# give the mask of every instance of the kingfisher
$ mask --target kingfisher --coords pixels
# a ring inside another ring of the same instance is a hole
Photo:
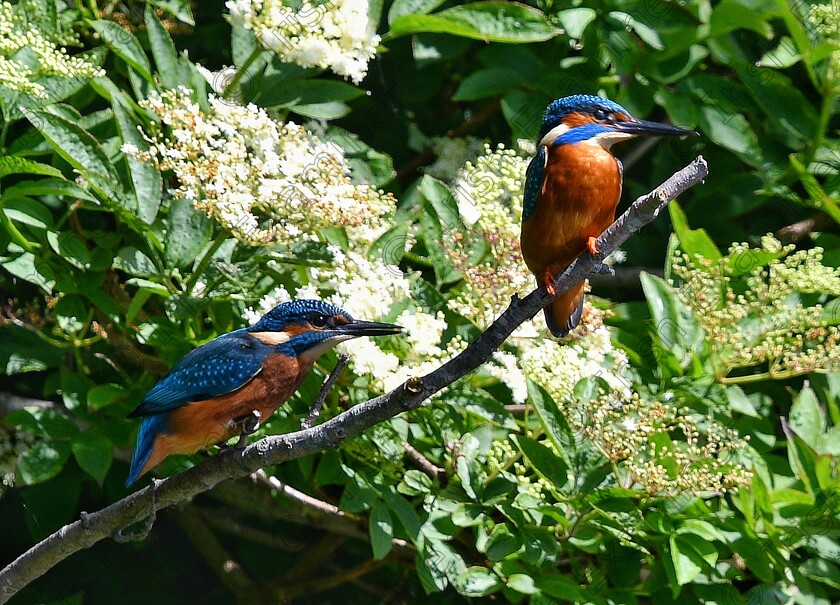
[[[196,348],[181,359],[145,396],[142,402],[129,416],[142,418],[126,486],[130,486],[141,476],[171,454],[191,454],[236,436],[254,433],[262,419],[266,419],[292,396],[318,357],[340,342],[359,337],[397,334],[403,330],[399,325],[355,320],[343,309],[322,301],[301,299],[279,304],[252,326],[224,334]]]
[[[596,239],[615,219],[615,213],[622,191],[622,164],[610,151],[612,144],[642,135],[661,136],[682,136],[696,133],[670,125],[636,119],[620,105],[602,97],[590,95],[574,95],[555,100],[547,106],[537,139],[537,151],[526,171],[521,232],[521,251],[528,269],[535,275],[538,286],[543,284],[550,295],[555,296],[554,278],[586,250],[594,255],[598,252]],[[580,323],[584,298],[584,282],[579,282],[544,309],[546,324],[554,337],[564,337]]]

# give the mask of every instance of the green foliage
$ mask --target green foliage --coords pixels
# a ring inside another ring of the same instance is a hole
[[[596,289],[597,300],[575,341],[546,341],[539,322],[525,327],[489,363],[427,404],[328,451],[268,471],[284,484],[316,499],[316,504],[244,481],[217,489],[154,526],[154,538],[139,546],[110,545],[81,553],[25,590],[14,602],[231,602],[231,591],[244,600],[459,602],[487,597],[510,603],[836,602],[840,597],[840,380],[837,367],[840,193],[836,101],[840,80],[840,22],[828,4],[717,2],[455,2],[420,0],[363,3],[370,31],[357,24],[352,61],[294,55],[297,47],[221,6],[177,1],[86,3],[23,0],[1,5],[5,39],[0,41],[0,305],[0,366],[7,377],[0,399],[0,554],[8,562],[60,525],[121,498],[137,422],[125,418],[165,370],[193,347],[243,325],[286,295],[334,297],[371,320],[400,321],[407,335],[362,344],[325,403],[325,418],[423,373],[464,348],[532,278],[520,265],[517,225],[527,148],[549,100],[573,93],[604,94],[636,115],[698,130],[700,137],[625,147],[625,201],[646,191],[701,152],[710,164],[710,178],[626,244],[626,271],[666,265],[665,278],[643,271],[640,292]],[[259,435],[297,430],[335,358],[329,353]],[[334,5],[317,3],[296,14],[299,37],[321,35]],[[821,225],[789,247],[766,235],[805,218]],[[209,569],[221,553],[244,571],[244,587],[231,582],[230,568]],[[171,475],[201,458],[170,457],[155,472]],[[341,214],[333,202],[338,187],[355,210]],[[236,205],[224,194],[234,191],[257,202]]]

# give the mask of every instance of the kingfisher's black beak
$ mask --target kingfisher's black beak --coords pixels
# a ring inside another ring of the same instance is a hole
[[[380,336],[396,334],[403,331],[403,327],[396,325],[376,322],[352,320],[348,323],[335,326],[332,330],[340,335],[344,335],[353,337],[370,336]]]
[[[625,133],[637,136],[641,135],[654,136],[677,136],[698,135],[696,132],[671,125],[649,121],[632,119],[630,120],[616,122],[612,125],[613,129],[617,132]]]

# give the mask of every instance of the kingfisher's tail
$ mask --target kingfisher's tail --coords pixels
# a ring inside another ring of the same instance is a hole
[[[559,297],[543,309],[548,328],[554,337],[564,337],[579,324],[582,315],[584,298],[584,288],[585,282],[581,282],[572,287],[569,291]]]
[[[168,428],[168,414],[162,413],[143,417],[139,428],[136,445],[129,473],[126,482],[126,487],[131,486],[142,474],[148,470],[145,466],[153,450],[155,439],[160,433]]]

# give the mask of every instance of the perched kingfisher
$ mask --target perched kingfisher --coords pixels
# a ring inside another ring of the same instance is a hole
[[[635,119],[625,109],[612,101],[593,95],[573,95],[556,100],[548,105],[538,134],[536,156],[527,167],[521,233],[521,249],[526,265],[551,295],[555,295],[554,278],[586,250],[593,254],[597,253],[596,239],[615,219],[615,211],[622,192],[622,164],[609,152],[612,144],[641,135],[666,136],[681,136],[695,133],[675,126]],[[584,296],[584,282],[580,282],[544,309],[546,322],[552,334],[557,337],[565,336],[580,322]]]
[[[142,418],[126,487],[171,454],[191,454],[237,435],[254,432],[262,419],[266,419],[294,393],[319,356],[340,342],[358,337],[396,334],[403,329],[398,325],[355,320],[343,309],[318,300],[296,300],[278,305],[252,326],[222,335],[192,351],[184,357],[148,392],[140,405],[129,416]]]

